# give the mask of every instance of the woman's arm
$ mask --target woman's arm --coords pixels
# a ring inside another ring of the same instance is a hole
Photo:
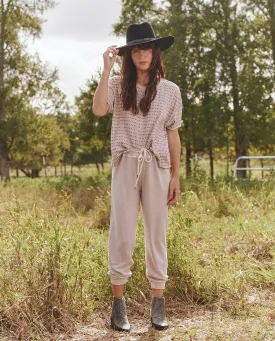
[[[104,71],[103,72],[97,88],[94,94],[92,110],[95,116],[103,116],[107,114],[108,108],[107,98],[108,94],[108,84],[110,72]]]
[[[104,67],[102,75],[97,88],[94,95],[93,100],[92,110],[95,116],[104,116],[108,111],[108,102],[107,104],[108,96],[108,83],[111,70],[114,64],[115,59],[119,51],[119,50],[114,47],[116,46],[110,46],[105,52],[103,55],[104,59]],[[112,52],[113,56],[108,55]]]
[[[167,129],[168,143],[169,150],[170,154],[171,164],[171,179],[169,188],[168,205],[174,205],[178,200],[178,196],[180,192],[179,176],[180,170],[180,160],[181,144],[178,129],[171,130]]]

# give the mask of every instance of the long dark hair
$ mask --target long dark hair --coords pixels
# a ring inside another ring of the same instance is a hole
[[[137,76],[136,67],[132,60],[131,53],[131,47],[124,53],[122,62],[122,66],[120,74],[121,78],[121,98],[123,105],[123,110],[131,110],[134,115],[139,114],[140,109],[144,116],[147,116],[151,106],[151,102],[153,101],[155,97],[157,92],[156,88],[161,78],[165,78],[165,71],[163,63],[162,56],[161,52],[158,46],[153,42],[137,46],[141,49],[145,49],[152,48],[153,52],[152,61],[149,70],[149,81],[145,93],[144,97],[141,99],[139,105],[137,102],[136,90]]]

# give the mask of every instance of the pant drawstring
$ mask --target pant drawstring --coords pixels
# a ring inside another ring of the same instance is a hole
[[[153,161],[152,160],[152,154],[149,149],[143,148],[139,151],[140,150],[134,150],[128,149],[126,153],[124,154],[128,157],[131,157],[138,158],[137,175],[136,183],[135,184],[134,189],[136,189],[141,172],[144,161],[149,162]],[[129,155],[128,153],[132,153],[131,152],[136,153],[140,152],[138,156]]]
[[[142,148],[138,157],[137,177],[136,182],[134,188],[135,190],[137,186],[137,185],[142,169],[142,167],[144,163],[144,161],[149,162],[153,161],[152,160],[152,156],[151,152],[147,149],[146,148]]]

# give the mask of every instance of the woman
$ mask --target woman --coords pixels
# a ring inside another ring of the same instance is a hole
[[[144,219],[146,266],[146,275],[150,283],[153,292],[150,312],[152,326],[159,330],[168,328],[168,324],[165,314],[165,303],[163,292],[167,278],[167,259],[166,234],[168,223],[168,205],[173,205],[178,201],[179,187],[180,141],[178,130],[182,123],[182,103],[180,91],[178,86],[164,78],[164,69],[161,52],[170,47],[174,41],[174,36],[156,38],[152,26],[147,22],[130,25],[127,30],[127,44],[121,47],[111,46],[104,53],[104,68],[101,79],[94,95],[93,106],[93,113],[97,116],[103,116],[108,113],[113,113],[112,124],[111,144],[112,158],[111,210],[109,244],[109,274],[112,286],[113,296],[113,302],[111,320],[111,327],[116,330],[129,331],[130,325],[127,318],[124,294],[124,286],[131,274],[130,268],[133,263],[132,256],[135,243],[136,225],[138,217],[140,201],[142,205]],[[120,76],[108,77],[118,54],[123,57]]]

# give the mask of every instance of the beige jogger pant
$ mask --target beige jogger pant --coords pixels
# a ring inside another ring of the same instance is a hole
[[[147,149],[143,149],[137,153],[132,151],[122,155],[119,165],[112,168],[111,199],[111,210],[109,240],[109,269],[108,274],[113,285],[124,285],[132,274],[130,268],[134,262],[132,258],[136,237],[136,229],[140,203],[141,201],[144,220],[145,246],[146,266],[146,276],[151,284],[151,288],[160,289],[164,289],[168,278],[167,273],[167,268],[168,264],[167,259],[166,234],[168,225],[168,205],[167,207],[170,178],[170,169],[159,168],[155,157]]]

